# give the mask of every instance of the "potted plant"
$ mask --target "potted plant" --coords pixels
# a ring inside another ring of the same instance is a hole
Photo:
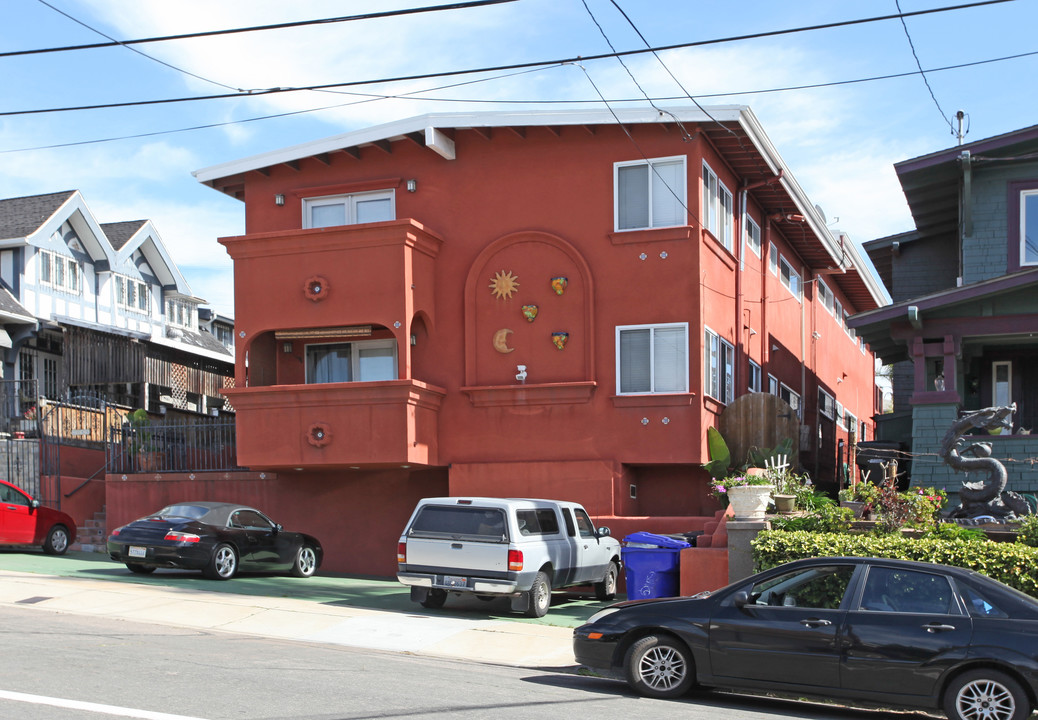
[[[841,506],[852,510],[856,519],[869,519],[873,512],[878,506],[878,502],[880,498],[880,489],[872,483],[866,480],[855,482],[851,487],[841,489],[838,493],[838,497]]]
[[[143,472],[150,472],[160,470],[164,462],[164,454],[158,450],[151,427],[151,420],[146,410],[138,408],[127,415],[129,430],[127,434],[129,455],[134,458],[137,469]]]
[[[712,494],[720,499],[725,500],[732,506],[734,520],[758,520],[764,518],[774,486],[770,477],[766,474],[746,474],[726,477],[714,483]]]

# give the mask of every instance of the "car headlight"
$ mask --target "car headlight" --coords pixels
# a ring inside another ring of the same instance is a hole
[[[599,621],[608,616],[614,613],[618,612],[619,608],[606,608],[594,614],[588,619],[587,624],[592,624]]]

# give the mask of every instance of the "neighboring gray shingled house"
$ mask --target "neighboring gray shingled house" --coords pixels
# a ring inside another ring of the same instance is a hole
[[[213,312],[200,307],[205,301],[195,297],[167,251],[154,225],[148,219],[99,224],[77,190],[40,195],[0,200],[0,353],[2,357],[0,405],[6,418],[16,418],[41,397],[58,401],[84,394],[99,395],[113,402],[163,413],[167,409],[210,414],[229,408],[219,391],[234,384],[233,342],[226,344],[226,325],[234,321],[223,317],[220,340],[213,333]]]

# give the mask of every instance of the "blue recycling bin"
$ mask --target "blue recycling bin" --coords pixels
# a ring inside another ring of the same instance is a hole
[[[679,594],[680,551],[691,546],[689,542],[647,532],[637,532],[623,538],[621,553],[623,563],[625,567],[627,595],[628,599],[637,599],[674,597]]]

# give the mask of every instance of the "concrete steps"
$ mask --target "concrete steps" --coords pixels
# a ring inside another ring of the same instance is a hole
[[[92,518],[86,519],[83,525],[77,528],[77,540],[69,548],[73,550],[87,552],[107,553],[106,512],[104,506],[101,511],[94,514]]]

